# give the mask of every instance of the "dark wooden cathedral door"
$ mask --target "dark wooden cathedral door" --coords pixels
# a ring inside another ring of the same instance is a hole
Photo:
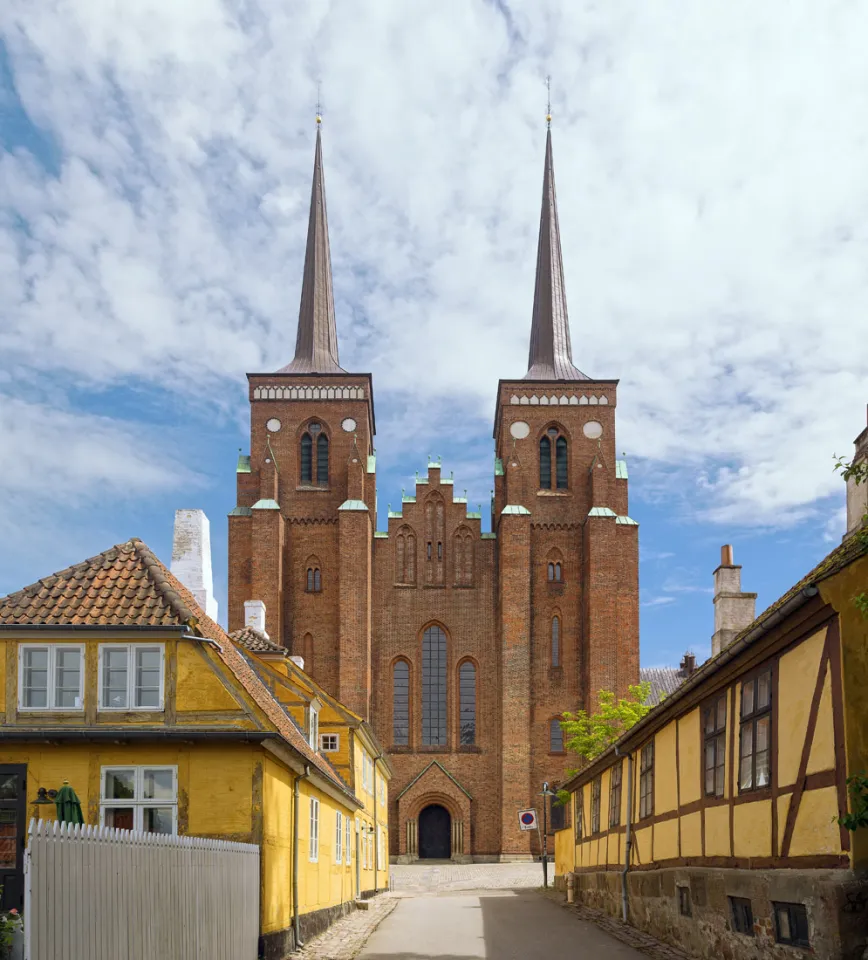
[[[419,856],[423,859],[449,859],[451,855],[451,818],[448,812],[442,805],[430,805],[420,812],[418,824],[419,830]]]

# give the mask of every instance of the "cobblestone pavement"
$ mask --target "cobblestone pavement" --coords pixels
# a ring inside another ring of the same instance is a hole
[[[535,889],[542,886],[543,875],[541,863],[455,864],[445,862],[429,864],[391,865],[392,889],[395,893],[417,895],[421,893],[435,894],[486,889]],[[549,882],[552,882],[554,869],[553,864],[549,864]]]
[[[599,910],[579,904],[567,904],[564,894],[551,890],[545,895],[582,921],[592,923],[618,940],[640,951],[654,960],[694,960],[690,955],[675,947],[657,939]]]
[[[323,933],[307,942],[293,957],[305,958],[305,960],[351,960],[356,956],[379,923],[389,915],[397,904],[398,900],[385,892],[371,899],[367,910],[356,910],[336,922]]]

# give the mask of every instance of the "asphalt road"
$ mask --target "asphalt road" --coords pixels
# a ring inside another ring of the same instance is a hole
[[[369,939],[357,960],[535,960],[550,960],[554,957],[586,958],[590,960],[648,960],[645,955],[611,937],[594,925],[582,921],[564,909],[533,892],[493,891],[403,898]]]

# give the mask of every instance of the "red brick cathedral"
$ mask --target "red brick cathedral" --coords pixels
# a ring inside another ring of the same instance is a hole
[[[490,534],[435,462],[388,519],[388,530],[377,531],[375,417],[371,373],[349,373],[339,365],[320,132],[318,128],[295,358],[277,372],[248,374],[251,411],[250,456],[239,458],[236,508],[229,515],[229,630],[245,626],[245,601],[263,601],[268,636],[304,660],[305,668],[326,690],[371,723],[397,774],[390,785],[391,857],[491,860],[527,857],[536,850],[536,835],[519,831],[518,810],[540,805],[541,784],[561,780],[568,762],[557,718],[563,711],[592,706],[599,689],[621,691],[638,680],[638,526],[628,515],[627,465],[616,459],[615,422],[617,381],[591,379],[572,363],[550,133],[547,137],[528,369],[524,376],[499,381],[494,427],[496,452]]]

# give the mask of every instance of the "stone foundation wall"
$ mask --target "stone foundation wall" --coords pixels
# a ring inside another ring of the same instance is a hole
[[[632,871],[628,874],[630,924],[703,960],[755,960],[759,956],[769,960],[792,960],[798,948],[777,943],[772,902],[802,903],[806,906],[812,955],[819,960],[861,960],[868,944],[868,877],[858,877],[848,870],[752,870],[682,867],[668,869]],[[576,900],[614,916],[621,916],[621,875],[618,871],[583,872],[575,875]],[[750,899],[754,922],[753,937],[734,931],[729,897]],[[680,914],[678,888],[682,886],[689,890],[690,916]],[[558,878],[558,888],[565,888],[565,878]]]

